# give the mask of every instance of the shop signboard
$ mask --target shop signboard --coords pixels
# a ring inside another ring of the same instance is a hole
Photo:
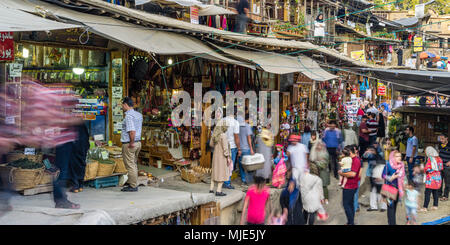
[[[378,83],[378,91],[377,95],[382,96],[386,96],[386,86],[384,84],[380,83]]]
[[[365,52],[364,50],[360,50],[358,51],[352,51],[351,54],[351,58],[352,58],[361,62],[365,63]]]
[[[17,63],[11,63],[13,64],[9,64],[9,76],[12,77],[21,77],[22,74],[23,64]]]
[[[13,32],[0,32],[0,61],[10,61],[14,60],[14,45]]]
[[[414,37],[414,52],[422,52],[423,50],[423,41],[422,37],[416,37],[418,36]]]
[[[197,7],[191,6],[190,9],[190,19],[192,24],[199,24],[199,9]]]

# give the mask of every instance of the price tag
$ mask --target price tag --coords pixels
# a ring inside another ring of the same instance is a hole
[[[101,155],[103,160],[106,160],[110,157],[109,156],[108,152],[101,152]]]
[[[15,124],[15,118],[13,117],[6,117],[5,120],[5,124],[10,125]]]
[[[102,135],[94,135],[94,140],[97,141],[103,141],[104,139],[104,135],[100,134]]]
[[[90,141],[90,149],[95,149],[96,148],[95,143],[94,141]]]
[[[24,153],[26,155],[35,155],[35,148],[25,148]]]
[[[112,147],[113,145],[112,141],[108,141],[108,146]]]

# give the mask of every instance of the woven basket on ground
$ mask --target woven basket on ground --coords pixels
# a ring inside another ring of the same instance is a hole
[[[93,160],[89,160],[86,165],[85,176],[84,180],[88,180],[93,179],[97,177],[98,167],[98,161]]]
[[[7,161],[8,163],[13,162],[20,159],[26,158],[31,161],[35,162],[42,163],[43,159],[43,155],[42,154],[32,155],[26,155],[22,153],[11,153],[7,155]]]
[[[114,171],[114,173],[126,173],[128,172],[126,168],[124,163],[123,158],[112,158],[114,159],[110,159],[112,160],[116,163]]]
[[[99,162],[98,165],[97,177],[109,176],[113,174],[116,164],[117,163],[106,164],[108,163],[103,163]]]
[[[37,169],[25,169],[7,166],[2,164],[0,167],[0,175],[3,180],[7,180],[8,187],[16,191],[20,191],[26,189],[34,188],[35,186],[39,184],[42,179],[44,172],[44,167]]]
[[[204,177],[204,175],[194,171],[190,171],[185,169],[182,169],[181,172],[181,178],[186,181],[190,183],[197,183],[201,182]]]
[[[39,185],[43,185],[50,184],[55,180],[57,179],[60,173],[59,169],[58,171],[54,172],[44,171],[43,176],[41,180],[38,184]]]

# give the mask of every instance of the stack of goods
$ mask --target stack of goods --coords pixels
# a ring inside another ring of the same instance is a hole
[[[122,151],[120,147],[112,146],[106,146],[108,147],[104,147],[109,153],[109,159],[114,161],[116,164],[114,171],[114,173],[127,173],[127,170],[124,163],[122,155]]]

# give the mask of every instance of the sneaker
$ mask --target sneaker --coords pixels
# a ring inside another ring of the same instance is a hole
[[[231,185],[224,185],[223,188],[230,189],[235,189],[235,187]]]
[[[385,209],[380,209],[380,212],[385,212],[387,210]]]
[[[216,192],[216,194],[214,195],[219,196],[226,196],[226,193],[220,192]]]
[[[55,206],[55,208],[70,209],[80,209],[80,205],[78,204],[73,203],[67,200],[63,201],[61,201],[56,203]]]
[[[209,193],[214,193],[214,191],[212,190],[210,190]]]
[[[370,208],[366,210],[369,212],[374,211],[378,211],[378,209],[374,209]]]
[[[138,190],[138,188],[137,187],[133,188],[129,186],[122,188],[121,191],[126,192],[137,192]]]

